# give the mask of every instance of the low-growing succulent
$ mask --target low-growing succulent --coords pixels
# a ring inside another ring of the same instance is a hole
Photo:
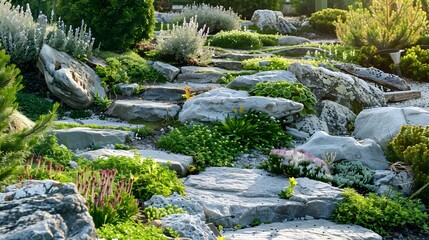
[[[316,107],[317,101],[310,89],[300,83],[293,82],[279,81],[274,82],[261,82],[255,85],[249,92],[252,95],[256,96],[277,97],[288,99],[300,103],[304,104],[304,109],[300,113],[301,115],[314,114],[316,113]]]
[[[372,183],[372,178],[374,174],[372,170],[365,166],[361,163],[357,161],[340,161],[342,162],[332,164],[330,168],[333,177],[332,182],[335,186],[342,187],[352,187],[364,192],[371,191],[375,191],[376,187]]]
[[[148,221],[152,221],[158,219],[160,219],[168,215],[177,214],[186,214],[187,212],[180,207],[176,206],[173,206],[169,204],[164,208],[159,208],[151,206],[146,207],[143,211],[143,212],[148,220]]]

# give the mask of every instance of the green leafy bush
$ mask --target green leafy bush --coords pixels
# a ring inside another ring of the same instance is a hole
[[[288,99],[300,103],[304,104],[304,109],[299,113],[302,115],[312,114],[316,114],[316,109],[317,101],[310,89],[300,83],[294,82],[289,83],[285,81],[278,81],[274,82],[261,82],[255,85],[249,92],[252,95],[257,96],[278,97]]]
[[[419,189],[429,182],[429,126],[424,127],[420,126],[411,126],[403,125],[400,131],[387,146],[388,150],[388,157],[390,161],[402,161],[411,166],[414,180],[414,189]],[[429,201],[429,191],[426,187],[419,195],[425,202]]]
[[[212,37],[209,41],[210,45],[224,48],[241,49],[247,50],[252,49],[259,49],[263,46],[273,46],[277,44],[277,40],[280,35],[268,34],[260,34],[252,32],[246,31],[235,30],[231,31],[223,32],[218,33]]]
[[[356,161],[342,161],[342,162],[331,165],[330,169],[333,176],[332,182],[335,186],[342,187],[352,187],[361,191],[362,192],[375,191],[376,189],[374,185],[372,185],[372,179],[374,172],[369,168],[365,166],[361,163]]]
[[[299,62],[303,64],[310,64],[314,66],[318,66],[319,62],[314,60],[293,59],[291,58],[284,58],[276,56],[272,56],[274,57],[264,57],[256,58],[245,60],[242,63],[244,69],[247,70],[265,71],[276,70],[286,70],[291,64],[295,62]],[[267,64],[261,65],[260,62],[267,62]]]
[[[158,219],[160,219],[168,215],[177,214],[186,214],[187,212],[181,208],[177,206],[168,205],[164,208],[159,208],[151,206],[146,207],[143,211],[144,215],[145,214],[148,221],[152,221]]]
[[[94,0],[90,1],[84,0],[62,0],[58,10],[59,14],[64,20],[68,24],[75,26],[80,26],[83,18],[86,21],[97,41],[101,43],[101,48],[112,50],[124,50],[143,39],[148,39],[152,36],[155,21],[154,12],[153,0]]]
[[[234,117],[227,116],[225,120],[220,122],[215,126],[215,130],[219,132],[223,136],[227,136],[230,140],[230,141],[238,143],[243,151],[246,151],[250,149],[256,149],[265,151],[269,151],[273,148],[278,147],[284,147],[289,146],[292,140],[291,136],[286,132],[275,118],[268,115],[268,114],[252,110],[250,110],[245,113],[238,111]]]
[[[280,6],[283,1],[279,0],[266,0],[262,1],[258,0],[239,0],[241,1],[233,0],[195,0],[190,1],[191,2],[200,3],[204,3],[212,5],[218,5],[223,6],[226,8],[232,8],[236,12],[246,19],[250,20],[254,12],[259,9],[263,9],[280,10]]]
[[[25,116],[34,121],[38,119],[41,115],[49,113],[53,106],[53,103],[52,103],[44,98],[35,94],[31,94],[23,92],[18,92],[16,95],[16,100],[19,105],[18,110],[25,115]]]
[[[404,56],[402,57],[400,62],[401,68],[403,75],[417,81],[429,82],[429,49],[423,49],[419,46],[414,46],[414,47],[407,49]]]
[[[294,13],[300,15],[308,15],[308,16],[315,12],[315,6],[314,1],[302,0],[291,0],[292,6],[294,10]],[[328,8],[331,8],[347,10],[350,6],[355,7],[360,3],[363,3],[363,5],[366,9],[369,6],[372,0],[340,0],[342,1],[334,0],[328,0]]]
[[[120,240],[138,239],[151,240],[167,240],[167,237],[163,233],[164,230],[155,226],[145,225],[139,222],[131,221],[122,222],[111,224],[106,224],[101,227],[96,229],[98,234],[98,238],[103,238],[109,240],[117,239]]]
[[[335,25],[337,29],[337,36],[347,45],[356,47],[369,46],[374,46],[378,50],[394,48],[403,48],[412,45],[419,39],[422,32],[427,25],[425,12],[421,8],[420,0],[414,5],[414,0],[373,0],[371,5],[368,10],[360,6],[355,9],[350,9],[346,15],[346,21],[339,20]]]
[[[204,47],[207,37],[207,33],[205,28],[198,29],[197,19],[191,18],[188,23],[185,21],[180,25],[173,24],[172,29],[168,30],[162,30],[158,38],[158,44],[156,48],[156,52],[159,57],[167,61],[171,62],[173,61],[179,64],[204,65],[210,62],[211,60],[212,51]]]
[[[228,31],[240,29],[241,25],[239,16],[234,12],[230,9],[226,9],[221,6],[212,6],[205,4],[201,4],[197,5],[194,4],[185,6],[181,12],[173,17],[172,22],[174,23],[178,21],[180,25],[184,20],[187,21],[196,16],[198,20],[198,28],[200,29],[206,27],[210,34],[215,34],[221,31]]]
[[[151,159],[144,159],[138,155],[132,158],[117,156],[111,156],[106,159],[100,159],[90,163],[88,166],[97,169],[111,169],[115,168],[118,172],[116,176],[117,179],[129,178],[130,174],[136,178],[136,180],[133,185],[133,193],[136,198],[143,201],[147,201],[154,195],[162,195],[166,197],[170,195],[174,192],[184,195],[184,187],[181,180],[178,179],[175,171],[170,170],[167,166],[163,166]]]
[[[335,34],[336,26],[335,28],[334,22],[338,20],[339,17],[343,22],[346,21],[346,15],[347,11],[339,9],[337,9],[327,8],[320,11],[318,11],[314,13],[310,16],[309,21],[315,29],[322,32],[331,34]]]
[[[194,163],[198,170],[207,166],[232,166],[232,161],[235,156],[240,150],[238,143],[231,141],[228,137],[223,135],[218,131],[203,125],[196,125],[192,126],[183,126],[176,128],[172,131],[162,136],[157,143],[158,147],[177,153],[194,156]]]
[[[429,229],[427,224],[429,217],[424,211],[425,209],[424,205],[416,201],[405,198],[399,196],[392,198],[384,196],[380,196],[374,193],[370,193],[367,197],[360,195],[352,189],[346,189],[343,194],[344,200],[339,204],[337,206],[332,216],[334,221],[341,224],[356,224],[372,230],[382,235],[385,235],[391,232],[398,231],[402,228],[418,229],[428,231]]]
[[[332,179],[328,165],[322,160],[309,153],[299,150],[295,150],[273,149],[270,154],[268,160],[264,162],[261,166],[261,168],[273,173],[283,175],[290,177],[309,177],[307,178],[328,182]]]
[[[69,161],[73,160],[75,155],[65,146],[59,144],[55,135],[53,134],[48,134],[39,139],[36,145],[31,148],[31,152],[38,156],[43,156],[49,160],[51,160],[55,163],[61,164],[63,166],[67,166]]]

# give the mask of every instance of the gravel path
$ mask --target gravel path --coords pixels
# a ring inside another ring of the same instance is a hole
[[[397,107],[407,107],[411,106],[423,108],[427,110],[429,110],[429,83],[424,83],[408,80],[409,85],[411,86],[411,90],[420,90],[421,92],[421,97],[417,99],[412,99],[405,101],[395,103],[391,103],[387,104],[390,106]]]

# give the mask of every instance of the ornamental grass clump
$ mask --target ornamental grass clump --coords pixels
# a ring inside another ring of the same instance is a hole
[[[197,18],[191,17],[188,23],[185,19],[181,25],[173,24],[172,28],[168,30],[162,30],[158,38],[158,44],[156,48],[156,52],[158,56],[166,61],[173,62],[179,64],[206,65],[211,61],[212,51],[204,46],[206,41],[209,29],[205,27],[201,28],[198,27]]]
[[[193,17],[197,16],[198,20],[198,28],[204,28],[204,26],[210,29],[210,34],[215,34],[221,31],[227,31],[236,30],[241,28],[240,19],[238,15],[231,9],[226,9],[222,6],[213,6],[206,4],[192,4],[184,7],[182,11],[178,14],[173,16],[171,22],[175,23],[177,22],[181,23],[184,21],[188,21]]]

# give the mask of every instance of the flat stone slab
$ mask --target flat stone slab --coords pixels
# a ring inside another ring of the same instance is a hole
[[[99,149],[91,151],[84,152],[78,155],[81,156],[82,156],[91,161],[97,160],[99,158],[107,158],[110,156],[121,156],[133,158],[135,155],[133,151],[124,150],[120,150],[103,148],[104,149]]]
[[[285,220],[291,220],[299,217],[310,216],[317,218],[329,218],[338,202],[342,199],[342,190],[325,183],[312,180],[305,178],[297,178],[298,185],[294,187],[295,194],[288,200],[282,199],[277,195],[289,185],[289,179],[278,176],[275,176],[263,170],[257,169],[244,169],[221,167],[209,167],[203,172],[197,175],[190,175],[184,182],[187,197],[198,202],[203,206],[207,222],[209,222],[226,227],[232,227],[238,224],[245,226],[253,222],[255,218],[259,218],[263,222],[281,222]]]
[[[105,113],[111,116],[118,117],[123,120],[142,119],[140,120],[152,122],[161,121],[169,119],[176,117],[181,108],[177,104],[162,102],[155,102],[140,100],[116,100]]]
[[[212,64],[216,67],[228,70],[235,70],[239,71],[244,69],[243,68],[241,61],[234,60],[220,59],[213,59],[212,62]]]
[[[172,165],[170,165],[170,169],[175,170],[178,174],[180,176],[186,176],[187,173],[189,168],[193,163],[193,158],[190,156],[183,155],[179,154],[168,153],[163,151],[151,150],[138,150],[138,153],[143,157],[148,158],[152,158],[157,162],[163,164],[167,164],[168,162]]]
[[[248,240],[252,239],[263,240],[318,240],[322,239],[339,240],[347,239],[354,240],[380,240],[383,238],[376,233],[360,226],[349,224],[337,224],[327,220],[318,219],[320,220],[309,220],[291,221],[280,223],[264,224],[256,227],[243,229],[235,231],[229,231],[224,233],[223,235],[226,239],[235,240]]]
[[[384,95],[386,99],[386,102],[397,102],[404,101],[412,99],[416,99],[421,97],[421,91],[419,90],[410,90],[406,91],[399,91],[389,92],[385,92]]]
[[[101,129],[83,128],[79,127],[77,128],[73,128],[61,130],[54,130],[51,132],[55,134],[59,144],[63,144],[70,149],[84,149],[96,146],[102,146],[113,145],[119,143],[123,144],[130,140],[135,136],[134,132],[130,131],[115,130],[107,129]]]
[[[181,67],[181,71],[177,76],[177,81],[180,82],[184,82],[205,83],[217,83],[222,77],[226,77],[227,70],[215,67],[205,67],[187,66],[183,66],[185,67]]]
[[[297,82],[297,78],[296,77],[292,72],[284,70],[275,70],[273,71],[265,71],[250,75],[245,75],[237,77],[227,85],[228,88],[244,90],[249,90],[257,84],[261,82],[275,82],[280,81],[293,82]]]
[[[179,101],[184,100],[185,88],[178,87],[156,86],[148,86],[143,89],[143,92],[140,96],[145,100],[154,101],[175,101],[175,102]]]
[[[272,55],[270,54],[256,54],[238,53],[224,53],[226,54],[222,54],[216,57],[219,57],[217,58],[229,59],[233,60],[240,61],[246,60],[254,58],[267,57]]]

